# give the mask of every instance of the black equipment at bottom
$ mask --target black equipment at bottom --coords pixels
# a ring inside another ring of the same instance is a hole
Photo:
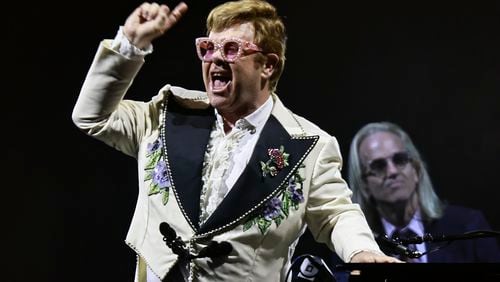
[[[466,281],[489,282],[496,282],[500,281],[500,269],[499,264],[493,263],[368,263],[364,264],[348,263],[337,265],[334,269],[335,273],[346,273],[346,282],[397,282],[420,281]]]
[[[333,273],[326,263],[320,257],[308,254],[304,254],[297,257],[292,261],[286,274],[285,281],[289,281],[287,277],[291,277],[290,281],[295,282],[305,281],[324,282],[329,282],[336,281],[335,277]]]

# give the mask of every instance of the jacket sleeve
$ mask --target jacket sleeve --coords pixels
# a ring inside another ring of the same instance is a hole
[[[370,251],[382,254],[379,247],[376,242],[365,218],[359,206],[351,201],[351,191],[342,176],[340,171],[342,163],[339,147],[337,141],[334,137],[329,136],[319,155],[314,168],[306,214],[306,220],[310,230],[313,235],[318,242],[325,243],[341,257],[344,261],[349,262],[353,255],[361,251]]]
[[[142,58],[138,60],[132,60],[127,58],[110,48],[111,40],[106,40],[101,43],[81,89],[78,99],[73,110],[72,117],[74,124],[87,134],[98,139],[130,156],[136,156],[141,137],[148,128],[152,128],[158,121],[157,115],[152,113],[157,111],[155,103],[148,103],[136,101],[122,100],[144,62]]]

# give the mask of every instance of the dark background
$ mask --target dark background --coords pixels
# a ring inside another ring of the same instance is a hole
[[[500,144],[499,46],[500,12],[498,3],[478,1],[462,4],[444,1],[427,5],[420,2],[405,2],[404,6],[395,6],[378,2],[372,4],[329,1],[274,1],[287,26],[289,37],[285,71],[278,86],[278,94],[287,106],[338,138],[343,155],[347,159],[349,143],[356,131],[367,122],[387,120],[401,125],[410,135],[426,160],[438,194],[449,202],[481,209],[495,230],[500,230],[498,181]],[[25,3],[4,7],[2,98],[3,143],[5,147],[3,203],[4,265],[2,281],[132,281],[136,255],[123,243],[135,206],[137,180],[134,160],[79,132],[71,121],[72,108],[100,40],[114,37],[118,27],[141,1],[114,1],[47,2]],[[149,56],[127,97],[147,101],[165,82],[189,88],[203,89],[200,64],[195,54],[194,38],[205,33],[204,21],[209,9],[223,1],[189,1],[190,11],[174,29],[154,44],[155,52]]]

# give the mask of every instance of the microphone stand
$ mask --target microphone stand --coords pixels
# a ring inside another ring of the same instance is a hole
[[[496,231],[486,230],[478,230],[476,231],[467,232],[462,234],[433,236],[432,234],[428,233],[424,234],[424,236],[417,236],[410,238],[402,238],[399,240],[403,245],[414,244],[420,244],[426,242],[450,242],[458,240],[467,240],[477,238],[481,238],[500,237],[500,232]]]

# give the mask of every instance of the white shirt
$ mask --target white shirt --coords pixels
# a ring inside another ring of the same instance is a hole
[[[202,175],[203,185],[200,202],[201,213],[200,218],[201,222],[205,221],[214,211],[234,185],[248,163],[261,132],[272,111],[273,101],[270,96],[266,102],[255,111],[249,115],[236,121],[234,128],[227,135],[225,132],[223,118],[216,110],[217,121],[211,134],[204,161]]]

